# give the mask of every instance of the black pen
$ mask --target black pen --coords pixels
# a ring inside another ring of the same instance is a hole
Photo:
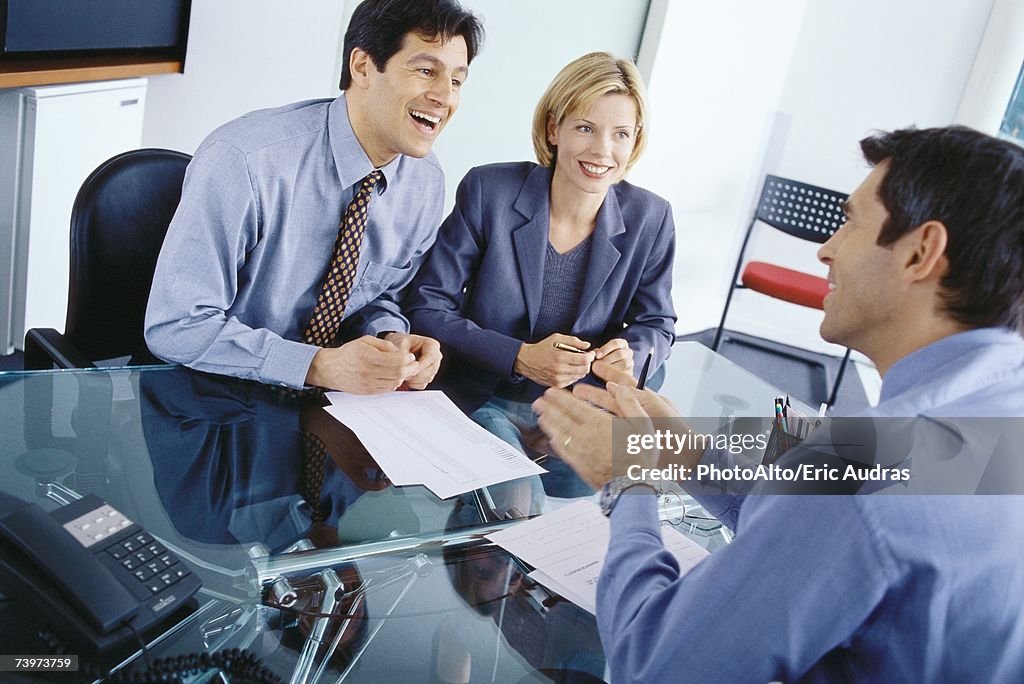
[[[637,390],[643,390],[648,376],[653,356],[653,349],[649,351],[649,353],[641,371],[637,385]]]

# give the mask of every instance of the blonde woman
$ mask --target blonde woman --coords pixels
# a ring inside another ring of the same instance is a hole
[[[462,409],[491,431],[530,454],[531,438],[538,433],[530,404],[548,387],[565,387],[588,377],[593,360],[600,359],[636,374],[652,351],[652,373],[665,361],[673,341],[675,316],[670,295],[675,230],[669,202],[622,179],[644,150],[646,107],[640,76],[632,62],[600,51],[575,59],[557,75],[535,109],[533,140],[537,161],[492,164],[471,169],[459,186],[455,208],[442,225],[434,247],[415,280],[405,306],[414,330],[441,341],[446,359],[437,383]]]

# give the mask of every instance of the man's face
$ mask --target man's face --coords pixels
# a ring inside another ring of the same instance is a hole
[[[877,239],[888,213],[878,196],[878,189],[889,165],[884,162],[876,166],[849,198],[846,205],[846,222],[819,250],[818,259],[829,266],[830,293],[824,299],[824,319],[820,327],[821,336],[828,341],[853,348],[873,358],[873,353],[883,350],[899,327],[903,288],[899,277],[899,252],[888,246],[878,246]]]
[[[420,158],[429,153],[434,142],[458,107],[461,87],[468,74],[468,51],[464,37],[456,36],[444,43],[411,33],[405,36],[402,47],[386,64],[383,72],[378,72],[371,62],[367,64],[365,81],[368,110],[365,134],[368,140],[359,139],[375,166],[382,166],[399,154]]]

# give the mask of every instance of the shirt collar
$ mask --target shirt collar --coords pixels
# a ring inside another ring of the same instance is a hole
[[[963,365],[964,361],[980,349],[993,349],[1001,345],[1011,353],[1020,356],[1024,341],[1016,332],[1003,328],[979,328],[951,335],[908,354],[894,364],[884,378],[881,389],[879,403],[888,401],[921,384],[923,380],[946,372],[947,367],[957,368]]]
[[[341,93],[328,107],[328,130],[332,154],[335,162],[340,183],[345,189],[358,183],[375,169],[355,134],[348,115],[345,94]],[[397,155],[392,161],[379,169],[383,176],[383,182],[377,184],[378,193],[383,193],[396,178],[403,155]]]

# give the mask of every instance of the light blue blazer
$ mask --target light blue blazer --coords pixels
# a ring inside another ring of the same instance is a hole
[[[534,330],[541,306],[544,266],[549,229],[549,200],[552,169],[527,162],[491,164],[471,169],[460,184],[454,209],[442,224],[436,242],[412,284],[404,305],[413,331],[440,340],[446,358],[434,386],[445,390],[460,407],[470,412],[491,396],[500,381],[512,379],[515,358],[523,342],[537,342]],[[676,319],[671,298],[675,230],[668,201],[622,180],[610,188],[599,211],[575,324],[569,333],[598,346],[617,336],[625,339],[634,353],[634,371],[638,375],[650,349],[654,350],[652,374],[669,355]]]

